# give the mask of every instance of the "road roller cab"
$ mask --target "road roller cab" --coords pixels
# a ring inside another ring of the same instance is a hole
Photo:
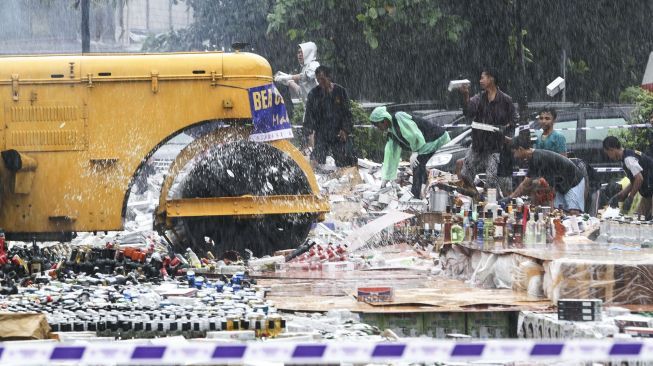
[[[220,250],[249,248],[258,253],[295,246],[305,239],[311,223],[328,211],[328,203],[319,194],[316,179],[307,161],[287,139],[290,135],[281,99],[272,85],[271,68],[265,58],[249,53],[174,53],[170,54],[17,56],[0,58],[0,83],[4,122],[0,133],[2,190],[0,204],[0,224],[9,240],[69,240],[76,232],[122,230],[130,188],[143,164],[162,144],[183,131],[203,125],[211,125],[207,134],[196,139],[182,151],[172,165],[163,185],[155,219],[155,227],[179,246],[191,246],[199,250]]]

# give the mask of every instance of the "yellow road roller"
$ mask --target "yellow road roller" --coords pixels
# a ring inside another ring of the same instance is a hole
[[[311,225],[329,211],[328,201],[320,195],[315,176],[305,158],[288,140],[291,135],[282,100],[272,83],[271,67],[263,57],[250,53],[202,52],[198,53],[7,56],[0,58],[0,96],[4,114],[0,135],[1,167],[0,225],[9,240],[69,240],[78,232],[116,231],[123,228],[130,189],[136,178],[154,152],[173,137],[191,129],[205,132],[182,150],[171,165],[162,187],[155,218],[155,228],[179,248],[191,247],[200,252],[249,249],[258,254],[295,246],[305,240]]]

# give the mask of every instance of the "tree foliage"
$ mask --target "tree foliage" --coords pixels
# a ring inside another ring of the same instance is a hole
[[[636,106],[631,119],[630,124],[640,124],[653,123],[653,93],[637,87],[627,89],[628,97],[633,98]],[[632,129],[619,130],[617,134],[622,140],[625,147],[642,151],[653,156],[653,146],[651,143],[653,140],[653,128],[634,128]]]
[[[268,18],[268,35],[285,37],[298,41],[313,40],[318,44],[321,61],[331,65],[340,81],[358,98],[368,99],[391,98],[395,100],[410,99],[432,88],[433,80],[428,77],[431,73],[424,72],[446,56],[442,52],[441,44],[448,43],[451,47],[459,40],[468,23],[458,16],[451,13],[444,1],[398,0],[368,0],[339,2],[331,0],[278,0]]]
[[[447,81],[461,77],[476,81],[481,68],[488,65],[496,68],[501,76],[501,88],[513,96],[522,91],[530,100],[551,100],[545,93],[545,86],[566,69],[567,99],[574,101],[617,102],[621,90],[640,81],[648,54],[653,50],[653,29],[650,25],[653,1],[623,2],[608,0],[465,0],[350,0],[185,0],[193,9],[195,20],[190,29],[151,39],[145,50],[228,50],[234,41],[249,42],[252,50],[268,58],[274,70],[290,72],[298,70],[295,54],[298,42],[313,41],[318,45],[320,62],[333,67],[336,81],[346,87],[353,98],[366,100],[403,101],[426,99],[442,101],[451,106],[459,104],[461,96],[446,91]],[[525,76],[521,72],[520,38],[525,58]],[[562,61],[563,49],[568,57]]]

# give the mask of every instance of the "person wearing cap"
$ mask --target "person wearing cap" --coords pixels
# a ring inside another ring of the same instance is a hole
[[[469,85],[464,85],[461,89],[463,97],[463,114],[485,128],[472,128],[472,143],[465,156],[459,176],[467,186],[472,187],[476,174],[483,171],[486,175],[489,188],[500,188],[504,191],[510,191],[512,172],[512,157],[509,146],[505,142],[505,137],[512,138],[518,121],[518,115],[510,96],[501,91],[498,86],[499,82],[498,72],[492,68],[483,68],[479,82],[483,91],[469,99]],[[510,177],[503,180],[505,184],[499,185],[499,177]]]
[[[432,155],[442,146],[450,141],[450,136],[443,128],[430,121],[402,112],[396,112],[393,116],[388,112],[386,106],[374,108],[369,117],[370,122],[381,131],[387,131],[387,140],[384,152],[384,159],[382,167],[382,182],[381,187],[385,187],[388,182],[396,178],[402,150],[411,151],[410,163],[413,170],[413,179],[411,192],[415,198],[421,198],[422,185],[427,183],[427,177],[426,164]]]
[[[559,132],[553,129],[557,116],[556,109],[548,107],[541,110],[538,115],[538,119],[543,132],[537,136],[537,140],[535,144],[535,149],[542,149],[556,152],[564,156],[567,156],[566,141],[565,137]]]
[[[584,172],[572,161],[566,157],[552,151],[532,148],[530,139],[522,137],[518,137],[512,140],[511,147],[514,159],[528,162],[528,174],[521,183],[505,200],[515,198],[529,192],[533,187],[533,181],[537,178],[543,178],[549,186],[555,190],[554,207],[561,207],[566,211],[576,214],[584,212],[585,192],[586,188]]]
[[[630,183],[617,194],[610,199],[610,205],[615,207],[619,201],[624,201],[622,209],[626,212],[630,211],[635,195],[639,192],[642,198],[638,210],[639,214],[645,215],[647,220],[650,220],[653,215],[652,209],[653,195],[653,159],[639,151],[623,148],[618,138],[614,136],[608,136],[603,140],[602,144],[604,152],[611,161],[621,161],[623,169],[629,179]]]

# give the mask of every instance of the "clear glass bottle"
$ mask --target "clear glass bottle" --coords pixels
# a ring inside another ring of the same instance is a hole
[[[531,248],[535,246],[537,238],[536,239],[537,227],[536,229],[537,224],[535,220],[535,213],[531,211],[530,218],[527,223],[525,233],[524,242],[525,246]]]
[[[614,231],[614,220],[610,219],[606,219],[605,222],[605,242],[608,243],[612,243],[612,237],[614,234],[613,229]]]
[[[623,243],[625,238],[623,234],[624,230],[624,221],[622,220],[616,221],[616,219],[613,223],[612,227],[612,231],[611,242],[614,243],[619,243],[619,244]]]
[[[512,211],[512,207],[510,204],[508,207],[508,217],[506,221],[504,236],[504,248],[510,248],[514,247],[514,230],[516,221],[514,216],[514,212]]]
[[[473,238],[474,228],[474,223],[472,219],[472,213],[470,209],[465,212],[465,216],[463,221],[464,237],[464,241],[467,242],[471,242],[475,239]]]
[[[641,243],[642,248],[652,248],[653,246],[653,223],[649,222],[646,222],[641,224],[641,234],[643,238],[642,242]]]
[[[521,212],[518,210],[515,216],[515,222],[513,226],[513,246],[517,248],[523,248],[523,241],[524,227],[522,219],[523,219]]]
[[[546,224],[544,215],[541,211],[539,214],[538,212],[538,219],[536,223],[536,233],[535,246],[538,247],[544,247],[546,244],[547,239],[546,230]]]
[[[608,220],[604,219],[600,219],[599,231],[599,235],[596,240],[596,242],[601,243],[606,243],[608,242],[607,231],[607,226]]]

